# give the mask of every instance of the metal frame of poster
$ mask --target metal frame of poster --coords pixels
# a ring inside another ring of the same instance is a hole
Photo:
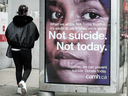
[[[99,93],[114,93],[118,92],[119,67],[117,66],[119,63],[119,20],[118,22],[119,14],[118,10],[119,8],[119,1],[111,0],[54,0],[40,0],[40,36],[41,34],[40,43],[40,90],[52,91],[71,92]]]

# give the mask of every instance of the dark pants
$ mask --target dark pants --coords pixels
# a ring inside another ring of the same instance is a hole
[[[23,80],[26,82],[26,81],[29,76],[31,72],[31,70],[32,66],[31,68],[31,63],[32,57],[31,50],[26,50],[28,51],[24,50],[19,50],[21,51],[12,51],[12,54],[16,69],[16,77],[17,83],[18,85],[20,81]],[[22,71],[24,67],[24,72],[22,76]]]

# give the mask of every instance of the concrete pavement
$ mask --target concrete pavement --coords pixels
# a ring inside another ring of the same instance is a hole
[[[27,81],[27,87],[28,91],[26,95],[20,95],[16,93],[17,87],[15,76],[15,68],[8,68],[6,69],[1,69],[0,72],[0,96],[37,96],[37,94],[39,91],[38,86],[39,88],[39,70],[37,69],[33,69],[31,74],[28,80]],[[56,91],[55,96],[126,96],[126,86],[124,89],[124,93],[120,94],[122,93],[118,94],[95,94],[79,93],[67,93],[57,92]]]
[[[15,68],[8,68],[6,69],[1,69],[0,72],[0,96],[22,96],[18,94],[16,94],[17,88],[17,87],[15,75]],[[36,96],[37,92],[38,92],[39,80],[39,73],[38,69],[33,69],[31,73],[29,78],[28,79],[26,85],[27,83],[27,87],[28,91],[26,95],[23,96]]]

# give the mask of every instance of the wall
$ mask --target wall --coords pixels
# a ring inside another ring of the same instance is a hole
[[[8,45],[6,41],[7,41],[6,37],[5,36],[5,31],[7,27],[8,23],[8,13],[4,12],[0,12],[0,69],[6,68],[11,66],[11,59],[7,58],[5,54],[6,54],[6,52]]]
[[[6,50],[8,45],[6,42],[0,42],[0,69],[6,68],[11,66],[11,59],[7,58],[5,54],[6,54]]]

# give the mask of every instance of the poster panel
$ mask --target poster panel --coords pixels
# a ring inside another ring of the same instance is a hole
[[[128,2],[127,1],[123,1],[123,7],[124,13],[123,14],[124,18],[123,18],[125,22],[124,27],[123,25],[124,29],[123,27],[124,31],[123,34],[120,35],[125,37],[123,38],[128,38],[128,33],[127,29],[128,31],[127,25],[128,13]],[[124,22],[123,21],[123,23],[124,23]]]
[[[2,12],[0,12],[0,42],[6,42],[7,40],[5,35],[5,31],[7,27],[8,23],[8,13]]]
[[[128,2],[127,1],[123,1],[123,7],[124,11],[128,11]]]
[[[46,5],[45,14],[46,12],[45,21],[45,83],[60,84],[75,84],[96,85],[110,85],[110,31],[110,19],[111,21],[110,14],[110,0],[45,0]]]

